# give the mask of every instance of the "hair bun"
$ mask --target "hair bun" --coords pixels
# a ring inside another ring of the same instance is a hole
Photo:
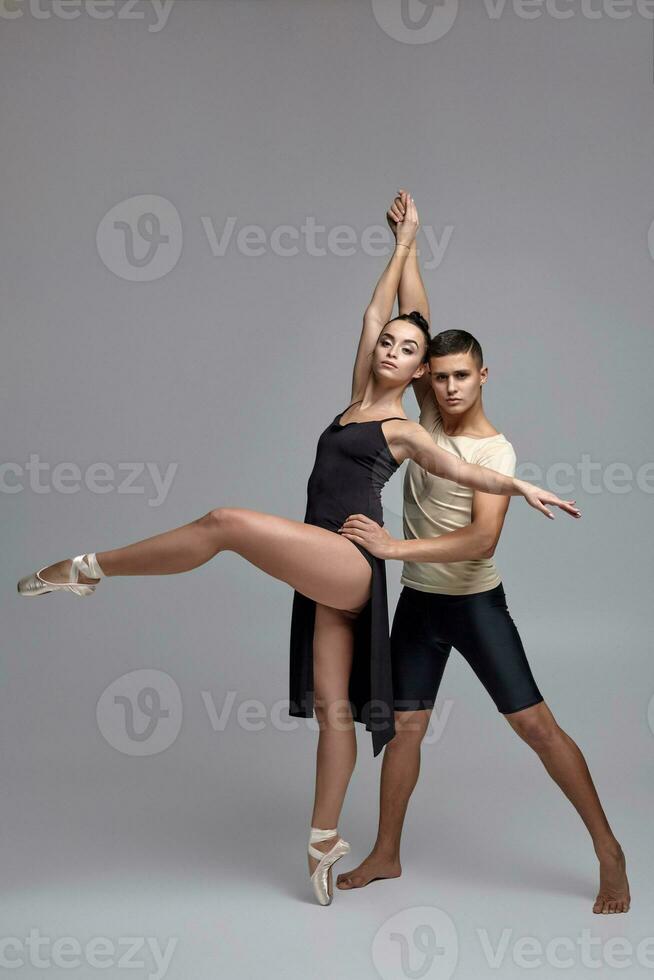
[[[413,311],[411,311],[410,316],[414,317],[422,325],[427,329],[430,328],[426,320],[420,312],[416,310]]]

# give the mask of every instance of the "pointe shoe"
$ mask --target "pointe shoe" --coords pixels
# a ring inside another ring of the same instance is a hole
[[[22,578],[17,584],[17,590],[20,595],[27,597],[37,596],[56,591],[66,591],[81,597],[85,597],[93,594],[98,583],[92,584],[78,582],[80,572],[90,578],[94,577],[101,578],[103,574],[95,557],[95,553],[80,555],[72,559],[71,573],[75,577],[69,582],[49,582],[41,577],[41,572],[48,566],[44,566],[38,571]]]
[[[310,878],[315,896],[321,905],[329,905],[332,901],[332,894],[328,888],[328,880],[329,870],[335,862],[350,851],[350,844],[340,837],[329,851],[323,852],[311,845],[317,842],[326,840],[337,834],[337,827],[333,830],[324,830],[312,827],[307,852],[319,862]]]

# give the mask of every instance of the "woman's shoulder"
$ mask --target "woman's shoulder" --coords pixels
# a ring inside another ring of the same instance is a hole
[[[423,440],[427,434],[423,426],[416,421],[409,418],[403,418],[397,417],[385,421],[383,425],[384,434],[389,442],[394,442],[408,444],[413,444],[418,440]]]
[[[382,420],[384,425],[395,430],[396,428],[398,432],[405,432],[417,430],[421,430],[422,428],[419,423],[407,417],[398,417],[400,416]]]

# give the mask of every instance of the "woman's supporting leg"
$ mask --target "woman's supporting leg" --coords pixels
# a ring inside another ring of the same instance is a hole
[[[353,634],[355,614],[316,604],[313,645],[314,706],[319,729],[316,763],[315,795],[311,821],[311,826],[323,829],[337,828],[344,799],[355,764],[357,752],[356,737],[348,694],[353,652]],[[324,852],[330,850],[338,838],[334,836],[313,846]],[[308,854],[310,874],[314,871],[319,861]],[[329,886],[331,891],[331,868]]]
[[[191,570],[207,562],[221,551],[233,551],[272,576],[283,581],[315,601],[338,609],[359,610],[370,596],[371,567],[353,543],[334,532],[290,519],[246,509],[226,507],[215,509],[190,523],[117,549],[96,552],[97,559],[105,576],[175,574]],[[44,570],[44,576],[51,581],[66,581],[70,566],[69,559]]]
[[[630,899],[624,854],[611,829],[602,807],[585,760],[578,746],[558,725],[545,701],[530,707],[504,716],[513,729],[538,755],[550,775],[575,807],[591,836],[596,854],[600,863],[600,889],[592,910],[597,913],[625,912],[629,909]]]

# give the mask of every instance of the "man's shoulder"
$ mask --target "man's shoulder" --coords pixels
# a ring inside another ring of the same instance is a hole
[[[482,410],[482,416],[485,424],[484,429],[485,429],[484,434],[479,438],[488,438],[488,439],[500,436],[504,437],[504,432],[496,427],[492,421]]]
[[[505,430],[498,429],[488,417],[484,415],[484,419],[490,431],[485,435],[480,437],[480,445],[496,445],[500,447],[509,447],[513,448],[511,443],[507,437]]]
[[[513,446],[503,433],[498,433],[497,435],[484,439],[476,446],[470,456],[469,461],[478,465],[486,466],[511,476],[515,475],[515,471],[517,464],[517,455]]]
[[[495,434],[480,438],[478,441],[481,449],[483,451],[487,449],[496,449],[499,451],[508,449],[513,450],[513,446],[504,432],[497,432]]]

